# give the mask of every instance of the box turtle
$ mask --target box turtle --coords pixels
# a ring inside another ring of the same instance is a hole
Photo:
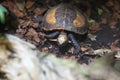
[[[73,45],[75,50],[74,51],[73,53],[76,54],[78,54],[80,50],[80,46],[77,42],[76,38],[75,37],[76,34],[81,35],[83,35],[87,33],[88,29],[88,22],[86,17],[85,16],[80,10],[73,6],[69,4],[59,4],[59,5],[52,8],[46,12],[45,16],[44,16],[42,29],[45,31],[50,32],[47,34],[45,34],[45,37],[49,39],[51,39],[57,37],[58,46],[59,45],[64,45],[66,42],[71,41],[72,45]]]

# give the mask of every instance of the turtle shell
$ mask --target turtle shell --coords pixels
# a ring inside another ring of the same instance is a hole
[[[88,28],[88,24],[87,21],[88,23],[87,19],[83,13],[75,7],[71,6],[73,5],[67,4],[61,4],[59,5],[54,7],[49,10],[48,11],[45,15],[44,17],[43,24],[43,29],[47,31],[62,30],[70,32],[73,32],[79,34],[85,34],[87,32]]]

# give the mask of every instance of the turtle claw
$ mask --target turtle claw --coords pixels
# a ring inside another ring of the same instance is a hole
[[[80,53],[75,51],[73,54],[74,55],[78,55]]]
[[[73,54],[78,55],[80,52],[80,47],[73,34],[69,33],[71,34],[68,34],[68,36],[70,39],[72,43],[72,45],[73,45],[75,50],[74,50]]]
[[[73,53],[75,55],[79,55],[80,53],[80,49],[75,49]]]

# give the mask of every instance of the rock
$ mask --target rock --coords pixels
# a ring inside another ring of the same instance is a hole
[[[1,75],[0,76],[0,80],[119,80],[120,78],[120,73],[115,70],[110,66],[106,66],[106,64],[98,65],[97,66],[95,65],[99,61],[105,61],[103,60],[96,60],[98,61],[97,62],[93,63],[90,65],[80,65],[78,64],[74,61],[69,61],[65,59],[60,59],[53,55],[48,55],[47,53],[39,52],[35,46],[16,37],[8,34],[0,36],[0,74],[3,73],[5,74]],[[101,64],[101,62],[99,63]]]

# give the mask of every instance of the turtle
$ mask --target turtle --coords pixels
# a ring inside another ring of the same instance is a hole
[[[50,39],[56,38],[57,40],[58,45],[62,46],[66,44],[69,41],[71,41],[71,43],[74,47],[74,49],[73,53],[75,54],[79,54],[80,50],[80,46],[77,41],[75,35],[80,35],[78,36],[85,35],[88,31],[88,23],[86,15],[79,9],[76,7],[70,4],[64,3],[58,5],[54,7],[53,7],[46,12],[43,19],[42,24],[42,30],[47,31],[45,32],[49,32],[44,35],[45,38]]]

